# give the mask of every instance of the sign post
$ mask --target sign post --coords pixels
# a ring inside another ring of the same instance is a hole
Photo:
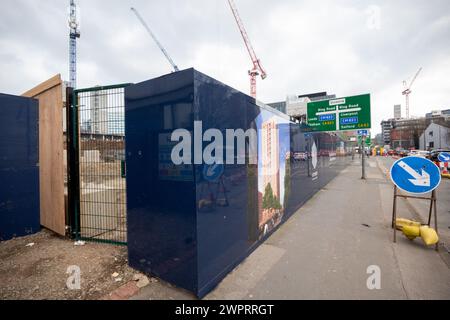
[[[365,180],[366,178],[365,168],[366,166],[365,162],[367,161],[365,160],[366,156],[365,147],[366,143],[369,147],[370,145],[370,135],[368,131],[369,130],[358,130],[358,140],[361,147],[362,167],[362,177],[361,179]]]
[[[432,212],[434,212],[435,231],[438,232],[437,215],[437,210],[436,205],[437,201],[436,194],[436,189],[441,182],[440,169],[431,161],[427,159],[419,157],[406,157],[396,161],[391,168],[390,173],[391,179],[394,184],[394,198],[393,207],[392,226],[394,230],[394,242],[396,242],[397,197],[430,200],[430,205],[428,221],[427,225],[430,226],[431,222]],[[431,197],[404,195],[399,193],[398,188],[406,192],[419,195],[432,192]],[[438,251],[438,242],[436,245],[436,251]]]
[[[360,140],[363,142],[361,142],[362,162],[362,178],[360,178],[364,180],[366,179],[365,166],[365,140],[364,138]]]

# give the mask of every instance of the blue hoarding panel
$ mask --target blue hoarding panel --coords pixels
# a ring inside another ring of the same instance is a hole
[[[206,295],[229,272],[316,192],[333,178],[346,164],[346,158],[336,155],[342,143],[337,137],[322,133],[304,134],[298,124],[292,123],[286,115],[257,102],[252,98],[192,69],[189,69],[131,86],[126,89],[126,133],[129,261],[132,267],[152,274],[195,293],[199,297]]]
[[[39,189],[38,146],[38,100],[8,95],[0,94],[0,213],[0,241],[35,233],[40,230]]]
[[[126,110],[125,122],[126,127],[127,197],[127,219],[129,262],[132,267],[152,274],[188,290],[196,292],[196,224],[195,185],[193,167],[189,165],[174,166],[171,160],[171,154],[174,144],[170,139],[172,131],[178,128],[193,130],[193,104],[194,92],[193,71],[177,73],[175,77],[164,77],[125,88]]]

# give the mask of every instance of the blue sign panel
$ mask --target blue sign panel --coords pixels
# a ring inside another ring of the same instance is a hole
[[[337,115],[333,114],[326,114],[328,115],[323,115],[319,116],[319,121],[331,121],[335,120],[335,116]]]
[[[359,135],[357,136],[368,136],[368,130],[358,130],[357,134]]]
[[[445,162],[443,163],[450,162],[450,153],[445,152],[441,152],[438,157],[438,160],[441,162]]]
[[[396,161],[391,168],[391,179],[396,186],[406,192],[420,194],[429,192],[437,188],[441,181],[441,177],[439,168],[434,163],[427,159],[420,157],[406,157]]]
[[[203,176],[206,181],[211,182],[215,182],[223,175],[224,171],[224,165],[222,164],[214,164],[212,165],[204,165],[203,172]]]
[[[341,124],[355,124],[359,122],[358,117],[351,117],[347,118],[341,118]]]

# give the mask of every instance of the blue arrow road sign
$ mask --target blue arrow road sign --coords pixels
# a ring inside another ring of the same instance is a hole
[[[430,160],[420,157],[406,157],[396,161],[391,168],[390,174],[393,182],[397,187],[406,192],[420,194],[429,192],[437,188],[441,181],[440,169]]]
[[[211,182],[215,182],[221,177],[224,172],[224,165],[222,164],[217,164],[207,165],[205,164],[203,168],[203,175],[205,180]]]
[[[358,130],[358,136],[368,136],[368,130]]]
[[[439,162],[450,162],[450,153],[445,152],[441,152],[438,157]]]

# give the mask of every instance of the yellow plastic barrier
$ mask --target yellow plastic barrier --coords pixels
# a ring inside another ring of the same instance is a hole
[[[427,246],[433,245],[437,243],[438,243],[439,239],[437,234],[435,230],[434,229],[427,226],[423,226],[421,227],[420,228],[420,235],[424,242]]]
[[[415,225],[405,225],[404,227],[403,225],[402,231],[407,238],[411,240],[414,240],[415,238],[420,236],[420,227]]]
[[[397,230],[403,231],[402,230],[405,225],[406,226],[411,226],[420,227],[421,225],[420,223],[415,221],[403,218],[400,218],[396,219],[396,226]]]

